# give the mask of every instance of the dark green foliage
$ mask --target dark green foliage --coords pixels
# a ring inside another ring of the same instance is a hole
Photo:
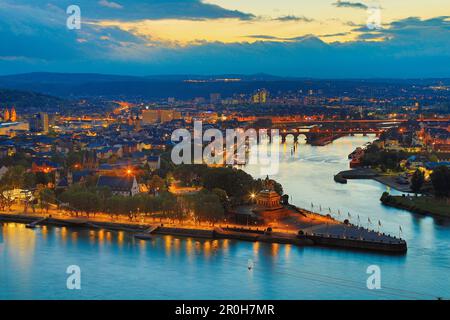
[[[425,181],[424,175],[423,172],[418,169],[414,172],[414,173],[411,179],[411,185],[410,183],[411,190],[415,193],[421,192],[420,191]]]
[[[431,179],[434,189],[435,195],[438,197],[449,197],[450,195],[450,170],[448,167],[444,166],[439,166],[433,170],[433,172],[431,175]]]
[[[361,162],[363,166],[380,167],[381,171],[386,171],[387,169],[394,170],[398,170],[398,164],[401,160],[405,160],[409,155],[408,153],[401,151],[389,151],[380,149],[374,145],[370,145],[367,149],[363,157]]]

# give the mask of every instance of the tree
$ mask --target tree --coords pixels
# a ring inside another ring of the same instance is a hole
[[[153,175],[149,181],[148,182],[148,186],[150,191],[154,194],[156,194],[164,190],[165,186],[165,182],[161,177],[157,175]]]
[[[23,187],[24,183],[25,170],[24,167],[20,166],[16,166],[9,168],[9,169],[2,178],[0,182],[1,184],[6,186],[11,189],[20,189]]]
[[[14,203],[14,199],[11,198],[11,195],[9,187],[5,185],[1,184],[0,185],[0,208],[2,211],[6,208],[4,207],[8,208],[8,211],[12,210],[11,209],[12,204]]]
[[[203,190],[198,193],[194,195],[190,195],[188,199],[189,199],[191,209],[193,210],[196,218],[200,221],[206,220],[207,221],[216,222],[224,217],[224,208],[222,204],[218,195],[214,192]]]
[[[140,207],[142,212],[147,213],[152,213],[158,211],[160,211],[162,207],[162,201],[161,197],[142,194],[138,195],[135,197],[139,197],[141,202]]]
[[[34,173],[30,172],[26,172],[23,177],[23,187],[27,189],[32,189],[35,187],[36,183],[36,176]]]
[[[183,164],[176,167],[173,173],[174,178],[180,181],[183,186],[189,186],[198,185],[202,178],[209,170],[207,166],[203,164]]]
[[[35,175],[35,180],[36,184],[41,184],[45,186],[47,186],[49,182],[50,182],[53,180],[50,173],[38,172]]]
[[[428,156],[428,160],[431,162],[438,162],[439,160],[438,156],[435,154],[431,154]]]
[[[431,175],[431,180],[434,188],[434,192],[436,197],[446,197],[450,196],[450,169],[446,166],[438,166],[438,167],[434,169],[432,174]]]
[[[161,199],[161,210],[163,214],[165,217],[173,220],[179,217],[179,212],[181,209],[179,205],[178,204],[177,197],[172,194],[168,192],[164,192],[159,196]]]
[[[229,199],[227,193],[223,189],[217,188],[213,188],[212,191],[219,199],[224,209],[228,209],[229,205]]]
[[[203,177],[203,181],[204,187],[210,190],[217,188],[223,189],[229,196],[235,198],[239,202],[243,201],[243,200],[248,198],[248,195],[254,186],[255,182],[251,175],[248,174],[242,170],[233,168],[226,167],[228,168],[209,168],[206,173]]]
[[[72,151],[68,153],[66,160],[66,164],[68,168],[76,167],[80,165],[82,161],[83,156],[83,152],[79,151],[79,152]]]
[[[39,196],[40,201],[41,209],[45,209],[47,214],[51,203],[55,201],[55,195],[52,189],[45,188],[40,191]]]
[[[107,212],[118,215],[119,214],[125,214],[126,212],[126,204],[125,202],[126,200],[124,196],[114,195],[112,197],[107,200],[106,207]]]
[[[419,193],[425,181],[424,174],[421,170],[417,169],[414,173],[411,179],[410,187],[413,192],[417,194],[418,193]]]

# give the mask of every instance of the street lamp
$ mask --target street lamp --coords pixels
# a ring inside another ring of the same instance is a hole
[[[254,202],[255,197],[256,199],[256,194],[252,192],[253,193],[249,193],[251,194],[249,195],[252,202]]]

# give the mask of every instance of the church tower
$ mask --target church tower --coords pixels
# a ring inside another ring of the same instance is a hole
[[[11,108],[10,117],[10,121],[13,122],[17,121],[17,116],[16,111],[14,107]]]
[[[59,184],[60,182],[60,173],[57,169],[55,172],[55,182],[54,184],[56,188]]]
[[[3,118],[5,122],[9,121],[10,119],[10,113],[8,109],[6,108],[5,107],[4,114]]]
[[[136,116],[134,123],[134,128],[136,132],[140,131],[141,129],[141,121],[139,117],[140,116]]]
[[[73,185],[73,175],[72,171],[69,170],[67,174],[67,183],[69,187]]]

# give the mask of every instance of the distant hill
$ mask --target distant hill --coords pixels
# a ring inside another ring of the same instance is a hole
[[[215,75],[166,75],[136,76],[93,74],[47,73],[34,73],[0,76],[0,87],[25,91],[32,91],[65,98],[86,97],[105,97],[109,99],[134,97],[150,99],[164,99],[168,97],[174,97],[178,99],[189,99],[197,97],[207,97],[212,93],[220,93],[224,97],[228,97],[234,94],[249,94],[260,88],[265,88],[271,92],[293,92],[313,90],[318,90],[326,95],[337,95],[353,93],[370,96],[379,93],[393,96],[398,95],[401,87],[412,93],[416,90],[415,85],[423,86],[443,83],[450,86],[450,79],[351,79],[345,80],[323,79],[287,78],[264,74],[244,75],[235,74]],[[389,93],[385,90],[389,86]]]
[[[69,103],[66,100],[48,95],[32,92],[16,90],[6,89],[0,89],[0,110],[1,110],[7,107],[10,108],[14,106],[18,113],[25,111],[28,113],[34,111],[36,112],[41,111],[52,112],[59,111],[63,107],[64,107]]]
[[[34,73],[0,76],[0,87],[21,90],[28,90],[66,98],[73,97],[81,97],[100,96],[112,98],[126,97],[159,98],[175,97],[180,99],[191,98],[202,96],[207,97],[211,93],[220,93],[227,96],[236,93],[248,93],[264,87],[270,82],[286,81],[291,78],[283,78],[264,74],[246,75],[237,75],[233,74],[205,76],[201,75],[155,75],[139,77],[132,76],[94,74],[85,74],[47,73]],[[225,81],[225,79],[238,79],[241,81]]]
[[[34,72],[32,73],[27,73],[11,75],[0,76],[0,81],[3,83],[9,82],[18,84],[20,83],[25,84],[36,83],[34,82],[53,84],[51,83],[64,84],[62,83],[78,84],[88,82],[98,82],[121,81],[127,81],[141,79],[141,77],[128,76],[114,75],[98,74],[94,73],[61,73],[39,72]]]
[[[294,78],[282,77],[261,73],[248,75],[236,74],[203,75],[188,74],[160,75],[136,76],[106,74],[88,73],[61,73],[39,72],[34,72],[32,73],[28,73],[0,76],[0,81],[5,82],[9,81],[13,83],[31,83],[35,82],[56,83],[67,83],[76,84],[88,82],[105,82],[128,81],[162,80],[175,81],[182,81],[190,79],[200,80],[223,79],[239,78],[245,81],[272,80],[301,79],[299,78]]]

